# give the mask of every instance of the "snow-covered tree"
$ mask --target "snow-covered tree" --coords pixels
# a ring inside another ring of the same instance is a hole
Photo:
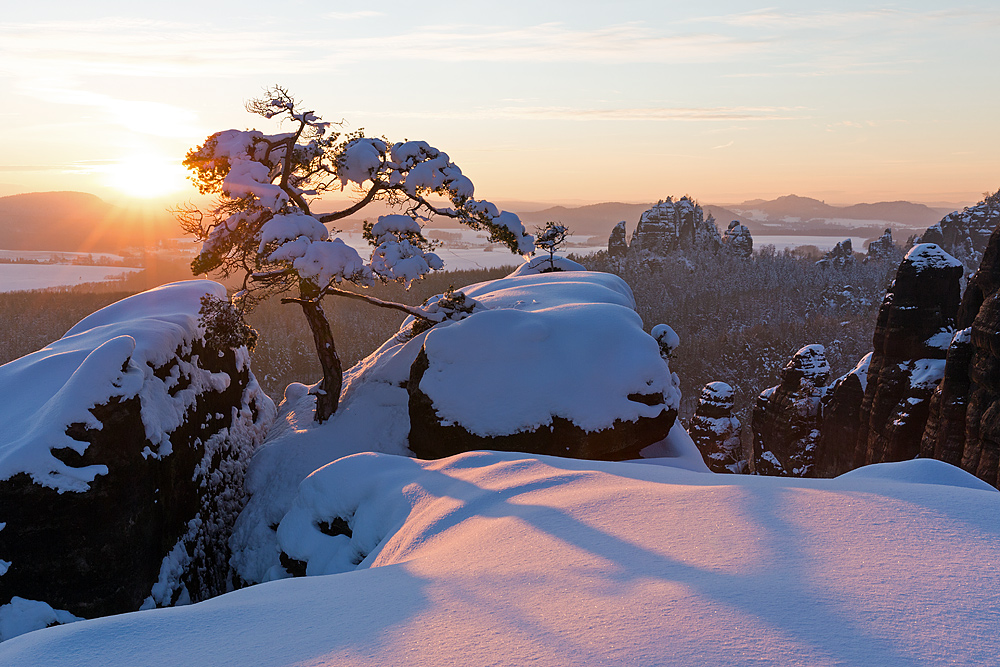
[[[300,304],[309,324],[324,376],[317,388],[316,421],[324,421],[337,410],[342,382],[342,367],[321,302],[327,294],[361,299],[376,305],[398,309],[432,324],[445,318],[445,313],[381,300],[337,287],[344,281],[365,287],[376,281],[399,281],[407,284],[444,265],[422,233],[422,224],[432,216],[450,217],[474,229],[488,231],[490,241],[504,243],[513,253],[526,254],[534,251],[534,243],[515,214],[501,211],[489,201],[475,200],[473,183],[443,152],[422,141],[393,142],[364,135],[363,130],[344,134],[301,105],[284,88],[276,87],[247,104],[247,110],[268,119],[285,121],[291,130],[270,135],[257,130],[227,130],[215,133],[188,153],[184,162],[201,193],[217,195],[215,205],[206,211],[190,206],[176,212],[183,229],[203,244],[191,267],[195,274],[214,272],[242,278],[242,288],[232,297],[241,311],[272,294],[293,292],[281,302]],[[365,228],[365,236],[374,247],[367,260],[339,238],[332,238],[326,224],[351,216],[376,200],[397,208],[400,213],[383,216]],[[341,210],[320,215],[312,213],[309,203],[322,194],[352,186],[358,201]]]
[[[555,222],[550,221],[545,223],[544,227],[536,228],[535,246],[549,253],[549,268],[541,272],[560,270],[556,267],[555,257],[555,253],[565,241],[569,231],[567,227]]]

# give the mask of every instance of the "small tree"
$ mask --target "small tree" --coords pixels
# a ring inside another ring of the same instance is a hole
[[[489,231],[489,241],[504,243],[513,253],[533,253],[533,240],[515,214],[498,210],[491,202],[473,199],[474,185],[444,153],[422,141],[389,142],[385,139],[366,137],[362,130],[342,135],[312,111],[306,111],[284,88],[276,87],[246,105],[247,110],[268,119],[277,119],[292,123],[290,132],[268,135],[256,130],[228,130],[212,134],[203,144],[189,151],[184,162],[201,194],[216,194],[216,203],[206,211],[190,205],[175,211],[182,228],[203,244],[191,267],[195,274],[218,272],[222,277],[239,276],[243,284],[232,300],[241,314],[269,295],[293,292],[281,302],[300,304],[310,327],[323,374],[317,393],[316,421],[323,422],[337,411],[342,384],[342,367],[321,302],[327,294],[360,299],[379,306],[400,310],[430,324],[446,319],[450,310],[416,308],[337,288],[343,281],[366,287],[376,281],[411,282],[444,265],[422,233],[422,224],[435,215],[453,218],[474,229]],[[323,225],[355,214],[373,201],[383,201],[401,211],[365,225],[364,235],[375,248],[367,261]],[[309,202],[320,195],[352,185],[358,198],[353,205],[332,213],[313,215]]]
[[[545,271],[557,271],[554,260],[554,254],[564,241],[569,232],[568,227],[554,222],[550,221],[545,223],[544,227],[536,228],[535,246],[549,252],[549,260],[550,268]]]

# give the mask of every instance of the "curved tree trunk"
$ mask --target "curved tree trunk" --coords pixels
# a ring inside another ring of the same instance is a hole
[[[323,377],[318,387],[315,414],[315,422],[322,423],[337,412],[343,380],[342,375],[342,365],[335,348],[334,339],[329,323],[319,302],[305,298],[297,301],[301,306],[309,325],[323,373]],[[303,289],[303,296],[307,296],[307,290]]]

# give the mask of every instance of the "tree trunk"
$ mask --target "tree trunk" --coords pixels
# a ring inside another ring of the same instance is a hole
[[[322,423],[337,412],[342,385],[342,365],[335,348],[334,339],[329,323],[319,302],[304,299],[299,301],[312,332],[317,355],[321,365],[323,377],[318,387],[315,414],[315,422]]]

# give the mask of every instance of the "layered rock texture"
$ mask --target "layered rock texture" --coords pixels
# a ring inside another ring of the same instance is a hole
[[[663,257],[673,251],[693,248],[717,250],[721,247],[722,241],[714,219],[711,215],[706,218],[701,206],[686,196],[675,201],[670,197],[661,201],[643,213],[633,234],[629,248],[629,256],[638,259],[644,257]]]
[[[922,236],[920,240],[924,243],[936,243],[968,267],[973,268],[980,264],[992,233],[1000,222],[1000,189],[977,204],[947,215],[938,223],[930,227]]]
[[[231,588],[228,539],[231,527],[244,502],[243,479],[246,463],[274,415],[274,404],[261,392],[249,368],[247,349],[214,348],[198,325],[199,300],[206,295],[224,299],[225,288],[208,280],[172,284],[126,299],[89,316],[47,348],[0,367],[0,393],[12,399],[0,409],[0,605],[32,600],[85,618],[204,599]]]
[[[869,353],[848,373],[836,379],[824,393],[820,408],[821,419],[819,440],[817,446],[814,471],[816,477],[834,477],[854,469],[854,452],[861,424],[861,408],[867,386],[867,375],[873,353]]]
[[[891,229],[886,229],[881,237],[870,242],[869,244],[865,261],[887,261],[898,260],[901,254],[899,250],[896,246],[893,239]]]
[[[930,414],[921,442],[920,456],[937,458],[961,467],[989,483],[1000,488],[1000,352],[1000,243],[1000,227],[991,236],[978,271],[971,277],[957,315],[957,330],[948,349],[943,379],[931,399]]]
[[[960,281],[963,271],[962,264],[935,244],[919,244],[909,251],[898,269],[895,279],[880,308],[873,337],[873,353],[867,375],[867,384],[861,408],[859,430],[854,459],[854,466],[915,458],[920,451],[920,441],[928,415],[930,397],[944,373],[945,356],[953,335],[960,298]]]
[[[611,258],[621,258],[626,256],[629,248],[626,233],[626,222],[623,220],[616,224],[611,233],[608,244],[608,253]]]
[[[737,220],[732,220],[722,237],[723,248],[732,256],[744,259],[751,257],[753,252],[753,239],[751,234],[749,228],[743,225]]]
[[[800,348],[782,371],[780,384],[763,391],[758,398],[752,416],[752,427],[754,438],[752,452],[752,469],[756,474],[807,477],[813,476],[819,430],[819,407],[830,378],[830,367],[825,356],[825,347],[815,344]]]
[[[741,423],[732,413],[735,399],[735,392],[731,386],[723,382],[712,382],[703,387],[700,394],[696,411],[689,424],[688,433],[701,452],[706,463],[714,473],[743,473],[748,464],[743,455],[740,433]]]
[[[846,239],[838,243],[817,262],[818,266],[842,268],[854,262],[854,257],[852,243],[851,239]]]

